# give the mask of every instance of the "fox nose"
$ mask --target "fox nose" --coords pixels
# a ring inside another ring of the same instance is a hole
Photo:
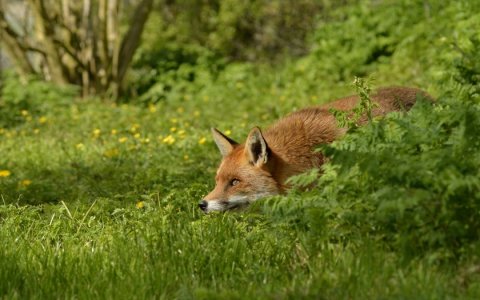
[[[204,211],[205,211],[208,205],[207,201],[203,200],[201,202],[200,200],[198,207],[199,205],[199,208],[203,210]]]

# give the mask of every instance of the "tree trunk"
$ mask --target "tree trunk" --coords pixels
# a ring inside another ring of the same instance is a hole
[[[127,33],[122,41],[119,54],[118,71],[117,77],[115,81],[118,87],[120,87],[126,72],[131,62],[133,55],[139,44],[142,32],[145,24],[152,9],[153,4],[153,0],[143,0],[138,5],[133,16],[131,24]]]
[[[135,52],[139,45],[144,26],[151,12],[154,0],[139,0],[133,11],[129,28],[123,37],[119,34],[119,13],[122,1],[116,0],[26,0],[32,10],[34,22],[34,32],[25,28],[23,33],[16,32],[5,15],[5,11],[0,4],[0,28],[5,49],[20,76],[25,77],[29,74],[39,74],[45,79],[62,85],[68,83],[81,85],[83,95],[112,93],[115,97],[119,93],[123,80],[133,58]],[[32,52],[40,53],[40,63],[32,64]]]

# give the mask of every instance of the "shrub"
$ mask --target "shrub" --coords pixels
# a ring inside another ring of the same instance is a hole
[[[375,69],[376,63],[367,63],[368,54],[383,40],[391,51],[392,64],[408,71],[407,65],[423,65],[423,80],[430,78],[436,80],[429,83],[441,95],[434,105],[420,99],[416,106],[407,114],[394,113],[382,120],[375,121],[350,133],[341,140],[321,148],[330,160],[321,171],[323,175],[318,179],[318,169],[292,179],[292,183],[305,188],[317,181],[319,187],[306,191],[294,190],[286,198],[278,197],[267,201],[266,210],[279,222],[300,228],[304,232],[305,244],[314,248],[322,246],[324,241],[353,244],[371,240],[396,249],[405,257],[421,255],[449,258],[475,247],[480,236],[480,115],[479,78],[480,44],[478,40],[478,6],[467,2],[445,6],[440,15],[425,22],[418,21],[428,16],[422,16],[419,6],[413,6],[402,18],[408,15],[416,30],[406,35],[408,27],[406,21],[398,22],[393,12],[414,1],[404,1],[397,5],[388,6],[383,12],[370,5],[363,10],[351,9],[355,14],[344,23],[327,23],[318,34],[325,37],[319,40],[318,47],[305,61],[324,62],[325,70],[337,70],[338,79],[362,73],[357,67]],[[346,42],[328,35],[337,31],[344,27]],[[438,31],[424,25],[435,21]],[[331,61],[319,59],[319,52],[324,57],[328,52]],[[381,58],[377,66],[391,68]],[[428,69],[425,59],[438,65]],[[467,15],[463,13],[467,8],[474,13]],[[441,54],[433,57],[431,50]],[[369,18],[374,11],[378,14]],[[378,24],[368,31],[372,24]],[[434,48],[427,45],[434,42]]]
[[[54,107],[62,105],[67,105],[69,101],[77,94],[78,90],[72,86],[60,87],[54,84],[38,80],[32,77],[25,82],[21,82],[17,76],[12,73],[6,72],[2,76],[2,83],[0,86],[0,127],[9,127],[23,122],[33,116],[43,114]]]

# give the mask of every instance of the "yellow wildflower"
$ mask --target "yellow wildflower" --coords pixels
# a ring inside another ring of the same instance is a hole
[[[95,129],[93,130],[93,134],[94,138],[98,138],[100,136],[101,132],[101,130],[97,128],[98,129]]]
[[[117,130],[116,129],[112,129],[111,131],[111,135],[116,135],[117,134]]]
[[[21,115],[25,117],[25,116],[29,115],[29,112],[26,110],[21,110]]]
[[[184,160],[187,160],[185,161],[189,160],[189,156],[188,155],[184,155],[183,159],[184,157]]]
[[[178,123],[178,119],[176,118],[172,118],[171,117],[170,122],[174,124]]]
[[[183,130],[179,130],[178,133],[178,134],[180,138],[184,138],[186,133],[185,130],[181,129]]]
[[[47,122],[47,118],[44,116],[43,116],[38,119],[38,120],[40,124],[43,124]]]
[[[119,154],[119,150],[115,148],[111,149],[109,149],[104,152],[104,156],[110,158],[117,157]]]
[[[4,133],[5,131],[5,129],[4,128],[0,128],[0,135]]]
[[[148,138],[146,138],[141,141],[141,142],[145,144],[146,144],[150,143],[150,139]]]
[[[137,139],[139,139],[141,137],[140,133],[136,133],[135,135],[134,133],[134,138]]]
[[[144,201],[138,201],[136,204],[136,208],[139,209],[140,209],[144,208],[145,204],[144,205]]]
[[[164,143],[169,144],[167,145],[171,145],[175,142],[175,138],[171,135],[169,135],[165,137],[162,141]]]
[[[177,110],[177,112],[181,114],[182,113],[185,111],[183,107],[178,107]]]
[[[0,170],[0,177],[7,177],[11,175],[11,172],[8,170]]]
[[[83,143],[77,143],[75,147],[80,150],[83,150],[85,147]]]
[[[195,112],[193,113],[195,117],[199,117],[200,115],[200,111],[196,110],[197,111],[193,111]]]
[[[20,183],[21,186],[26,187],[30,185],[31,185],[32,181],[28,179],[24,179],[26,180],[22,180]]]
[[[138,132],[137,131],[140,127],[140,125],[136,123],[134,124],[133,124],[130,130],[132,133]]]
[[[124,143],[129,139],[127,137],[122,137],[118,139],[118,142],[120,143]]]
[[[148,108],[150,112],[151,113],[155,113],[157,110],[156,106],[153,104],[149,104]]]
[[[36,128],[33,130],[34,134],[38,134],[40,130],[37,128]]]
[[[170,129],[170,133],[171,131],[172,133],[176,131],[178,129],[175,127],[171,127]]]
[[[231,135],[232,131],[231,133],[231,130],[226,130],[224,133],[226,133],[224,134],[228,136]]]
[[[204,137],[203,137],[199,139],[198,143],[201,145],[205,144],[205,143],[207,139]]]

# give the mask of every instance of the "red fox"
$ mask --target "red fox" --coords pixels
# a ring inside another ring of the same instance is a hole
[[[324,163],[325,159],[321,153],[313,151],[315,147],[325,143],[330,143],[345,134],[346,129],[338,127],[336,120],[330,112],[331,108],[344,111],[352,110],[359,102],[359,96],[349,96],[324,105],[303,109],[293,113],[279,120],[269,128],[262,132],[259,127],[254,127],[249,133],[245,143],[239,144],[216,129],[212,128],[213,138],[223,158],[216,174],[216,186],[199,204],[199,208],[206,212],[231,210],[245,207],[256,200],[263,197],[282,193],[289,187],[286,183],[288,178],[312,168],[319,167]],[[417,95],[432,100],[428,94],[418,89],[399,87],[382,88],[369,97],[377,105],[372,111],[372,116],[381,116],[393,111],[409,110],[416,101]],[[363,118],[360,122],[365,123],[367,118]]]

